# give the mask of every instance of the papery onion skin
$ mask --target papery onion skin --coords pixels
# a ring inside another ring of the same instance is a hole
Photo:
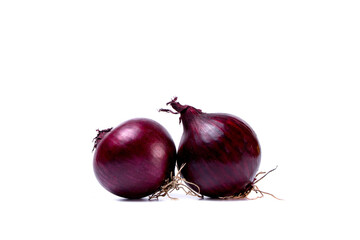
[[[98,180],[103,187],[115,195],[126,198],[135,199],[145,197],[157,191],[174,170],[176,161],[176,147],[171,137],[164,127],[152,120],[143,118],[129,120],[113,129],[103,137],[97,145],[94,157],[93,165],[95,174]]]
[[[214,198],[232,196],[248,191],[251,187],[260,164],[261,156],[260,144],[255,133],[249,125],[241,119],[231,115],[225,114],[210,114],[204,113],[200,110],[187,105],[182,105],[176,102],[176,97],[170,104],[175,110],[181,114],[180,120],[182,121],[184,129],[178,152],[178,166],[186,164],[181,173],[186,180],[199,186],[201,194]],[[197,191],[192,185],[188,186]]]

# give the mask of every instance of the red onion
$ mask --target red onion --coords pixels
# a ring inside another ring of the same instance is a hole
[[[102,186],[113,194],[127,198],[141,198],[151,194],[157,191],[174,170],[176,159],[176,149],[173,140],[165,128],[155,121],[148,119],[134,119],[126,122],[113,129],[101,130],[95,140],[95,146],[96,150],[93,163],[95,175]]]
[[[249,125],[237,117],[226,114],[208,114],[203,112],[199,109],[186,105],[182,105],[174,99],[169,103],[176,112],[164,108],[159,111],[163,111],[181,114],[180,120],[183,124],[184,130],[178,151],[177,161],[179,166],[185,165],[181,171],[182,175],[186,180],[199,186],[201,194],[211,197],[246,196],[253,188],[253,184],[255,180],[255,176],[260,164],[261,154],[260,146],[255,133]],[[199,190],[189,183],[189,187],[196,191]]]

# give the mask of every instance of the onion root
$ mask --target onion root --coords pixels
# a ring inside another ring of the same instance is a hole
[[[158,200],[159,197],[163,197],[167,196],[171,199],[175,200],[178,198],[171,197],[169,194],[175,190],[182,190],[187,194],[185,195],[195,196],[200,198],[203,199],[203,195],[200,194],[200,190],[199,186],[186,180],[180,176],[181,170],[184,168],[185,164],[182,164],[182,165],[176,175],[171,174],[171,175],[170,179],[166,179],[165,184],[161,186],[160,190],[149,196],[149,200],[153,200],[154,199]],[[195,191],[187,186],[186,184],[189,184],[195,186],[198,190],[199,191]]]
[[[237,195],[228,196],[224,197],[220,197],[220,199],[231,200],[241,199],[254,200],[264,197],[264,194],[269,195],[278,200],[283,200],[279,198],[278,198],[272,194],[261,190],[256,186],[256,182],[257,183],[270,173],[277,169],[277,165],[275,168],[267,172],[261,172],[257,173],[254,180],[253,181],[245,191]],[[253,198],[249,198],[248,196],[252,191],[256,193],[258,195],[257,196]],[[258,179],[256,178],[260,175],[264,175]]]

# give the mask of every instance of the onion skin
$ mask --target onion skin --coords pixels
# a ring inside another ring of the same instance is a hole
[[[226,114],[210,114],[204,113],[200,110],[187,105],[182,105],[176,102],[176,98],[169,103],[175,110],[181,114],[180,121],[182,121],[184,129],[178,152],[178,166],[187,165],[181,170],[182,175],[186,180],[199,186],[201,194],[214,198],[232,196],[247,192],[252,188],[252,184],[259,167],[261,159],[261,152],[259,143],[255,133],[249,125],[242,120],[234,116]],[[198,190],[191,185],[188,186],[196,191]]]
[[[176,161],[176,147],[171,137],[164,127],[152,120],[143,118],[129,120],[113,129],[101,137],[100,143],[96,143],[97,146],[95,151],[93,164],[95,175],[102,186],[110,192],[121,197],[133,199],[141,198],[149,195],[157,191],[174,170]]]

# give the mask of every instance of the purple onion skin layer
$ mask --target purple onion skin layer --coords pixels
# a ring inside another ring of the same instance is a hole
[[[157,191],[166,179],[170,177],[170,173],[174,171],[176,160],[176,148],[172,139],[166,129],[156,122],[149,119],[140,118],[130,120],[113,129],[105,135],[97,145],[94,157],[93,165],[95,174],[98,180],[103,187],[115,195],[126,198],[135,199],[145,197]]]
[[[244,192],[251,187],[251,185],[259,168],[261,157],[261,152],[259,143],[255,133],[249,125],[242,120],[234,116],[226,114],[210,114],[204,113],[200,110],[193,107],[180,105],[175,99],[170,104],[175,110],[181,114],[180,120],[182,121],[184,129],[177,156],[178,166],[186,163],[181,173],[186,180],[198,185],[200,189],[200,193],[206,196],[215,198],[220,197],[233,196]],[[196,191],[198,190],[189,184],[189,187]]]

